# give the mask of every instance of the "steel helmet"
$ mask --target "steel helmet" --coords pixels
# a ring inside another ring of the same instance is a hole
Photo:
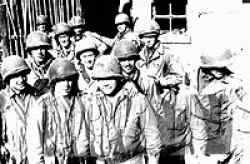
[[[218,47],[213,49],[209,48],[203,49],[200,58],[201,63],[200,66],[202,68],[209,68],[214,67],[221,68],[226,67],[228,68],[232,63],[232,57],[236,56],[237,54],[238,53],[230,48],[229,48]]]
[[[97,54],[98,56],[99,52],[96,45],[93,41],[94,40],[92,40],[88,38],[84,38],[80,40],[81,41],[76,42],[75,49],[76,57],[78,60],[80,56],[83,52],[88,51],[93,51],[96,56]]]
[[[37,27],[39,25],[50,25],[50,22],[48,16],[44,15],[39,15],[37,18],[36,23]]]
[[[81,18],[83,17],[78,16],[74,16],[70,19],[69,24],[72,28],[81,27],[85,25],[85,19]]]
[[[129,25],[130,24],[130,20],[128,15],[124,13],[119,13],[115,18],[115,25],[121,24],[125,23],[123,24],[128,24]]]
[[[74,65],[74,64],[67,60],[66,59],[58,58],[59,59],[55,59],[51,64],[49,68],[49,78],[50,84],[62,80],[69,78],[78,78],[78,73]]]
[[[120,60],[133,59],[137,60],[141,58],[140,57],[138,53],[138,48],[133,42],[133,41],[125,39],[123,39],[119,41],[115,46],[113,51],[113,55],[114,55]]]
[[[4,82],[11,77],[11,76],[16,75],[20,73],[24,73],[28,74],[30,71],[30,69],[24,59],[18,56],[14,55],[10,56],[9,56],[4,59],[1,66],[1,71],[2,77]]]
[[[32,49],[37,49],[35,48],[43,47],[49,49],[53,47],[51,46],[49,37],[44,33],[37,31],[33,31],[35,32],[31,32],[27,37],[26,42],[26,51],[28,51]]]
[[[71,25],[67,25],[69,24],[62,22],[64,23],[59,23],[55,25],[54,30],[55,35],[55,39],[57,39],[58,36],[62,34],[67,34],[72,35],[72,30],[70,26]]]
[[[118,78],[122,78],[122,76],[121,67],[117,58],[113,55],[104,55],[97,58],[95,64],[94,63],[93,75],[92,79],[103,79]]]
[[[134,29],[135,32],[138,33],[139,37],[142,37],[146,35],[146,36],[150,35],[157,36],[160,34],[160,27],[158,23],[154,20],[149,20],[147,21],[138,19],[140,20],[136,21]]]

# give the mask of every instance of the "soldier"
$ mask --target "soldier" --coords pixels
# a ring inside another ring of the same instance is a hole
[[[36,23],[36,27],[37,31],[39,31],[48,35],[49,35],[49,33],[51,30],[51,26],[48,16],[44,15],[39,15],[37,18]]]
[[[54,38],[54,31],[53,33],[51,23],[48,16],[44,15],[40,15],[37,17],[36,24],[36,30],[40,32],[45,33],[49,38],[49,42],[51,43],[52,47],[57,47],[57,44]]]
[[[88,38],[84,39],[83,39],[76,43],[76,58],[78,61],[77,65],[76,67],[79,73],[79,79],[78,83],[79,87],[80,90],[85,93],[92,90],[93,89],[94,91],[95,86],[93,78],[92,80],[93,72],[93,68],[96,58],[99,54],[99,51],[98,51],[96,46],[93,41]]]
[[[120,13],[116,15],[115,20],[115,24],[118,31],[118,32],[114,39],[114,42],[116,42],[122,39],[126,34],[131,32],[131,24],[130,19],[128,15],[124,13]]]
[[[49,71],[49,78],[51,87],[51,91],[39,99],[38,106],[32,115],[32,122],[27,129],[34,133],[30,133],[28,142],[29,146],[28,153],[31,163],[49,163],[53,164],[57,162],[60,164],[84,164],[85,159],[83,159],[89,155],[89,148],[88,135],[85,116],[85,109],[79,93],[77,85],[78,73],[75,68],[74,64],[65,59],[56,59],[51,65]]]
[[[26,61],[31,70],[30,74],[27,76],[27,80],[30,85],[35,87],[40,93],[39,94],[45,93],[49,88],[49,84],[47,74],[48,69],[50,65],[54,58],[53,57],[48,50],[52,48],[50,43],[49,40],[48,36],[43,33],[37,31],[29,34],[26,40],[26,51],[29,55]]]
[[[85,26],[85,19],[84,19],[79,16],[73,16],[70,20],[69,25],[70,25],[74,32],[74,39],[76,42],[82,39],[83,37],[83,33],[86,27]]]
[[[137,91],[141,92],[141,93],[146,95],[149,100],[152,103],[153,107],[156,102],[155,103],[155,99],[157,99],[159,93],[158,89],[155,84],[155,80],[141,74],[140,70],[136,68],[136,63],[140,58],[139,54],[138,53],[138,47],[130,40],[123,39],[117,43],[113,50],[113,55],[115,55],[118,59],[121,66],[123,77],[124,75],[124,80],[121,82],[125,83],[127,82],[131,82],[134,84],[131,89],[135,89],[136,86]],[[133,94],[133,91],[129,92]]]
[[[87,38],[93,40],[97,47],[99,52],[103,54],[104,54],[111,50],[109,49],[111,48],[110,46],[111,42],[109,38],[105,37],[93,32],[91,32],[86,29],[85,20],[79,16],[73,16],[70,21],[69,23],[73,30],[74,30],[75,36],[75,40],[76,42],[80,40],[81,39],[85,39]]]
[[[141,43],[140,44],[140,40],[136,33],[132,32],[132,24],[128,15],[124,13],[118,13],[115,19],[115,24],[118,31],[117,35],[114,37],[113,42],[111,46],[112,47],[114,47],[116,43],[123,39],[131,40],[136,46],[140,47]]]
[[[141,164],[145,163],[144,152],[146,150],[149,157],[149,163],[154,164],[158,163],[158,157],[161,146],[160,135],[157,126],[157,122],[154,113],[145,96],[138,92],[130,96],[127,89],[122,87],[120,81],[122,77],[121,70],[118,60],[115,56],[108,55],[106,56],[101,56],[95,61],[93,78],[97,81],[97,86],[100,88],[94,93],[90,94],[86,100],[86,109],[88,109],[88,117],[90,128],[90,137],[91,151],[92,155],[97,157],[97,164],[111,163],[128,164]]]
[[[187,157],[186,164],[212,163],[217,164],[219,160],[221,161],[226,160],[221,163],[227,163],[234,154],[236,160],[240,155],[238,154],[242,149],[235,154],[235,145],[239,144],[241,147],[242,141],[233,139],[235,133],[242,133],[237,130],[248,130],[242,123],[240,128],[236,126],[239,122],[239,115],[243,119],[244,111],[240,111],[245,108],[241,104],[242,109],[235,109],[238,106],[237,101],[241,100],[244,95],[242,88],[240,85],[240,81],[234,78],[231,68],[230,70],[231,59],[235,52],[235,51],[230,48],[221,46],[216,48],[208,47],[202,51],[201,60],[201,64],[198,69],[197,74],[197,90],[190,96],[190,110],[191,112],[190,125],[192,132],[192,146],[190,150],[191,156]],[[245,119],[249,120],[248,116],[245,113]]]
[[[36,109],[36,101],[35,90],[31,86],[27,84],[27,76],[30,71],[30,69],[26,63],[25,60],[20,57],[16,56],[9,56],[3,60],[1,72],[6,88],[0,92],[1,108],[1,112],[3,115],[4,120],[3,124],[2,124],[4,128],[2,132],[2,136],[4,137],[4,146],[5,152],[9,151],[10,157],[6,163],[27,164],[27,151],[28,147],[27,140],[27,127],[30,122],[30,113]]]
[[[162,140],[164,147],[163,151],[161,153],[160,163],[165,163],[165,161],[170,161],[173,163],[184,163],[184,158],[186,145],[190,143],[190,132],[187,119],[188,115],[188,110],[186,102],[186,98],[188,98],[188,88],[184,84],[184,77],[185,73],[181,66],[181,63],[178,63],[176,57],[172,54],[171,54],[169,49],[162,44],[158,39],[160,32],[160,28],[157,22],[153,20],[146,21],[138,20],[135,25],[135,29],[144,45],[140,52],[140,60],[138,60],[136,64],[141,73],[155,80],[156,85],[158,89],[159,98],[153,105],[157,113]]]
[[[73,41],[71,40],[71,36],[73,36],[73,32],[71,28],[68,24],[64,23],[59,23],[55,25],[54,29],[55,37],[55,42],[56,40],[58,47],[54,50],[56,51],[55,54],[56,58],[65,58],[69,60],[69,61],[73,61],[75,58],[75,45]]]
[[[234,94],[236,95],[235,97],[231,98],[231,101],[235,101],[234,106],[235,104],[235,108],[233,109],[232,116],[232,120],[234,129],[233,132],[232,137],[231,150],[228,156],[226,161],[230,164],[245,164],[249,163],[249,158],[250,148],[249,141],[250,127],[249,123],[250,119],[250,108],[249,99],[250,101],[249,92],[250,94],[249,81],[250,77],[248,71],[247,72],[249,65],[246,61],[250,60],[248,54],[244,55],[242,54],[230,60],[234,62],[229,68],[234,72],[233,76],[240,79],[240,82],[237,81],[236,87],[233,87],[236,89]]]

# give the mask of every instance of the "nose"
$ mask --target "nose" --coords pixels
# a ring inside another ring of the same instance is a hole
[[[39,48],[37,49],[40,53],[44,50],[42,48]]]
[[[124,64],[127,66],[130,65],[130,61],[128,60],[124,60]]]
[[[64,82],[64,85],[68,87],[69,85],[69,81],[67,80],[62,81]]]
[[[26,79],[26,75],[22,75],[17,77],[19,83],[24,82]]]

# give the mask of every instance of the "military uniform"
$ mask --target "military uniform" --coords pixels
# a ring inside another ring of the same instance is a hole
[[[218,161],[223,161],[227,163],[234,151],[232,148],[233,142],[234,126],[235,117],[232,115],[235,111],[238,115],[240,112],[236,109],[237,91],[240,85],[234,77],[228,66],[232,53],[230,49],[221,47],[223,48],[212,49],[208,51],[202,51],[201,64],[197,72],[197,88],[190,97],[190,126],[192,133],[192,142],[189,152],[192,155],[187,157],[186,163],[205,163],[209,161],[211,163],[218,163]],[[215,70],[217,69],[223,70],[222,77],[218,78],[208,70]]]
[[[28,81],[29,84],[37,89],[38,92],[39,90],[39,94],[42,94],[46,92],[49,88],[49,86],[47,74],[48,69],[51,63],[54,59],[53,56],[49,53],[48,49],[50,49],[52,47],[49,41],[49,39],[45,34],[38,32],[33,32],[29,34],[26,40],[26,50],[29,55],[26,61],[31,71],[27,77]],[[45,61],[41,64],[36,64],[39,62],[34,60],[36,59],[34,58],[33,58],[32,54],[30,51],[33,49],[40,49],[38,48],[44,49],[46,54],[44,54]]]
[[[95,83],[93,79],[92,78],[93,74],[93,70],[86,68],[81,62],[80,56],[83,55],[84,52],[89,51],[93,52],[94,58],[96,58],[99,54],[98,48],[97,47],[93,40],[89,39],[85,38],[87,39],[82,39],[78,42],[76,44],[76,55],[77,63],[75,63],[77,69],[79,73],[79,77],[78,84],[80,90],[85,93],[89,91],[94,91],[95,89]],[[95,59],[94,60],[95,62]]]
[[[71,39],[69,45],[66,49],[66,47],[62,47],[59,43],[58,38],[60,35],[65,34],[69,36],[70,38],[73,34],[73,32],[71,28],[68,24],[64,23],[59,23],[55,25],[54,31],[55,35],[54,38],[58,45],[54,50],[53,54],[55,57],[56,58],[65,58],[70,61],[73,61],[75,58],[75,44]]]
[[[152,104],[157,114],[159,123],[159,127],[161,134],[161,138],[164,145],[164,149],[162,152],[160,160],[161,163],[165,163],[167,161],[182,163],[184,162],[184,157],[186,145],[188,145],[190,141],[190,136],[191,134],[189,129],[188,116],[189,113],[186,102],[188,98],[188,87],[184,83],[184,71],[175,56],[171,53],[170,49],[165,46],[157,40],[160,33],[160,28],[158,24],[154,21],[150,21],[146,22],[138,20],[138,21],[135,25],[135,30],[138,34],[140,38],[146,37],[148,36],[155,37],[155,43],[149,48],[146,44],[140,51],[140,60],[137,61],[137,67],[143,75],[147,76],[155,80],[157,91],[155,95],[155,100]],[[165,80],[166,83],[162,83],[161,80]]]
[[[250,116],[249,107],[249,84],[248,86],[249,81],[249,77],[248,72],[246,68],[248,68],[248,64],[249,63],[243,62],[248,60],[250,58],[246,55],[239,55],[231,60],[235,61],[234,62],[230,68],[234,73],[234,79],[231,83],[232,88],[234,89],[231,95],[230,100],[232,103],[233,108],[232,113],[232,125],[233,129],[230,150],[231,150],[228,156],[227,155],[227,160],[229,164],[245,164],[249,163],[249,154],[250,150],[249,143],[249,132],[250,128],[249,123]],[[241,67],[238,66],[241,65]]]
[[[29,159],[34,163],[55,163],[66,164],[77,163],[82,164],[89,155],[89,147],[88,130],[85,117],[85,108],[80,95],[75,93],[68,99],[63,96],[55,96],[53,91],[39,98],[37,109],[32,115],[32,122],[27,128],[33,133],[27,137],[29,137]],[[50,84],[55,83],[61,79],[74,78],[77,82],[77,72],[73,64],[68,61],[64,59],[56,59],[51,65],[49,73]]]
[[[28,136],[27,127],[29,123],[30,125],[31,120],[30,115],[35,108],[36,102],[35,89],[27,84],[22,92],[23,93],[18,93],[12,88],[7,83],[6,89],[1,91],[0,95],[1,105],[1,111],[3,118],[3,124],[2,122],[3,129],[2,134],[4,141],[3,143],[5,148],[10,153],[10,157],[7,162],[21,164],[28,164],[27,157],[27,151],[28,147],[27,140],[27,134]],[[22,73],[28,74],[30,70],[29,68],[23,59],[17,56],[10,56],[5,58],[2,64],[2,74],[5,84],[8,78],[9,80],[13,75],[24,74]]]
[[[132,72],[128,74],[126,72],[122,71],[122,72],[124,78],[121,83],[131,83],[131,85],[127,84],[126,87],[130,92],[132,94],[138,92],[138,91],[146,96],[151,103],[151,104],[155,104],[158,98],[159,93],[159,89],[157,87],[154,79],[149,77],[144,74],[142,74],[134,65],[134,70],[132,70]],[[140,58],[140,57],[138,53],[138,47],[131,40],[127,39],[123,39],[114,47],[113,51],[113,55],[115,55],[118,59],[121,62],[125,60],[134,60],[135,64]]]
[[[78,28],[82,28],[81,34],[76,34],[74,38],[75,42],[77,42],[83,39],[89,39],[96,44],[98,50],[101,54],[105,54],[110,48],[110,39],[106,37],[100,35],[96,33],[90,31],[86,31],[85,23],[85,19],[84,19],[79,16],[73,16],[69,22],[70,25],[72,29]]]
[[[160,150],[161,145],[159,132],[157,128],[157,122],[152,109],[147,99],[140,93],[135,94],[133,97],[129,97],[129,92],[125,89],[119,92],[115,100],[114,99],[115,105],[110,101],[101,93],[96,93],[89,101],[87,108],[90,121],[90,140],[92,151],[91,149],[92,155],[96,156],[100,161],[110,158],[118,163],[125,163],[131,159],[135,158],[137,155],[142,159],[133,161],[133,163],[137,163],[136,161],[140,161],[139,163],[144,163],[143,155],[146,149],[148,155],[153,157],[157,156]],[[109,115],[103,115],[105,111]]]
[[[103,93],[101,90],[91,94],[87,97],[86,101],[88,112],[88,119],[90,127],[90,146],[92,155],[97,157],[97,163],[111,162],[116,163],[145,163],[143,154],[147,151],[150,163],[158,163],[158,157],[161,147],[160,134],[158,130],[156,118],[152,109],[146,97],[138,92],[132,96],[127,92],[129,92],[125,87],[119,90],[112,98]],[[111,56],[102,56],[96,62],[94,68],[94,79],[116,78],[120,78],[122,77],[118,62],[116,58]]]
[[[70,45],[69,49],[68,47],[67,49],[60,46],[57,47],[55,51],[56,55],[56,58],[65,58],[70,61],[73,61],[75,57],[75,44],[74,46],[73,41]]]

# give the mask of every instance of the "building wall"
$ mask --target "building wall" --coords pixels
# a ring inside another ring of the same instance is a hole
[[[223,46],[227,46],[237,48],[241,50],[246,50],[248,46],[247,45],[250,40],[246,33],[248,33],[249,25],[248,17],[250,13],[250,5],[243,4],[242,1],[236,0],[219,0],[221,1],[211,0],[204,1],[196,0],[189,0],[187,6],[188,24],[188,28],[190,35],[192,39],[192,43],[193,55],[197,55],[197,59],[198,58],[202,49],[208,46],[214,48]]]

